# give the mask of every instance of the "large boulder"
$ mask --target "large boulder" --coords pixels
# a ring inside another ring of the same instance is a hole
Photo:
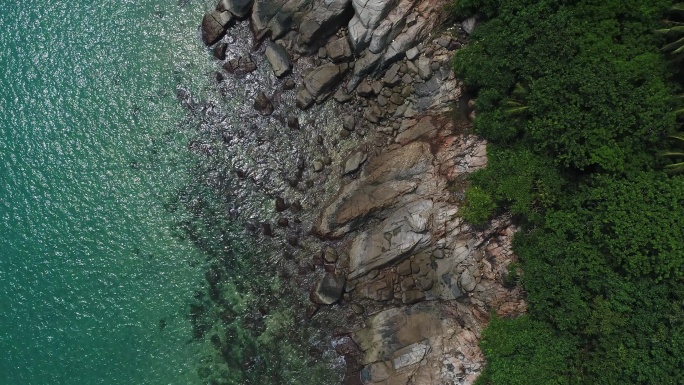
[[[326,273],[317,283],[311,294],[311,300],[315,303],[326,305],[330,305],[338,301],[342,294],[346,281],[344,276],[337,275],[333,273]]]
[[[403,196],[418,190],[422,191],[432,187],[434,183],[426,183],[426,179],[434,173],[433,158],[429,144],[416,141],[399,148],[386,152],[368,162],[360,176],[341,188],[335,198],[323,209],[314,229],[319,235],[336,238],[341,236],[365,223],[368,216],[396,205]]]
[[[228,11],[237,17],[242,19],[248,15],[251,9],[254,0],[221,0],[216,7],[217,11]]]
[[[334,63],[349,61],[352,57],[351,48],[348,41],[345,37],[342,37],[331,40],[325,47],[329,57]]]
[[[321,102],[327,98],[332,90],[342,78],[343,74],[338,65],[332,64],[327,64],[316,68],[307,75],[304,79],[304,86],[316,101]]]
[[[277,77],[281,77],[286,75],[290,73],[292,66],[288,55],[285,49],[281,45],[277,44],[270,44],[265,51],[265,55],[274,72]]]
[[[211,11],[213,12],[206,13],[203,18],[201,28],[203,42],[207,45],[212,45],[221,39],[224,35],[228,25],[232,19],[232,15],[228,12]]]

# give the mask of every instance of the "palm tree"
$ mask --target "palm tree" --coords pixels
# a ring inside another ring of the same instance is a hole
[[[667,150],[659,153],[658,155],[662,157],[675,158],[678,162],[666,165],[664,168],[667,172],[671,174],[675,174],[684,173],[684,150]],[[676,133],[668,136],[668,138],[674,139],[678,141],[684,147],[684,133]]]
[[[658,29],[656,32],[664,35],[670,42],[665,45],[660,49],[664,52],[667,52],[674,55],[673,62],[678,63],[684,59],[684,22],[669,20],[665,20],[664,23],[669,26],[668,28]],[[684,15],[684,3],[677,3],[671,7],[669,13],[679,19],[681,19],[681,15]]]

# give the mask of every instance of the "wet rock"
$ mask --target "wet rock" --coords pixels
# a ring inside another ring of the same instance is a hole
[[[214,47],[213,52],[214,57],[219,60],[225,60],[226,56],[227,44],[225,43],[219,43]]]
[[[243,75],[254,71],[257,67],[255,62],[248,56],[230,60],[224,64],[223,68],[229,73],[237,75]]]
[[[305,110],[312,106],[314,102],[314,98],[305,87],[301,87],[298,92],[296,98],[296,106],[301,109]]]
[[[257,96],[253,104],[254,108],[258,111],[263,115],[269,115],[273,113],[274,107],[270,99],[261,91]]]
[[[292,79],[287,79],[283,84],[283,90],[291,90],[295,88],[296,86],[295,81]]]
[[[295,235],[291,235],[287,237],[287,242],[292,246],[297,246],[299,242],[298,241],[298,237]]]
[[[243,18],[247,16],[252,6],[253,0],[221,0],[218,4],[216,8],[219,11],[228,11],[239,18]]]
[[[367,158],[367,154],[362,151],[358,151],[353,154],[346,160],[342,174],[345,175],[357,171],[361,165],[365,162]]]
[[[331,60],[336,63],[349,61],[352,57],[352,53],[348,38],[342,37],[331,40],[326,46],[327,53]]]
[[[212,45],[218,41],[224,36],[227,26],[232,19],[232,15],[228,12],[213,11],[204,15],[201,27],[202,35],[202,39],[205,44],[209,46]]]
[[[270,223],[265,222],[261,224],[262,228],[262,234],[266,236],[272,237],[274,234],[271,226]]]
[[[287,210],[288,207],[289,209],[289,206],[282,197],[276,197],[275,200],[275,208],[276,212],[281,212]]]
[[[266,48],[265,55],[268,61],[271,66],[276,77],[281,77],[286,75],[290,73],[291,69],[291,63],[288,55],[284,48],[278,44],[271,44]]]
[[[300,126],[299,121],[297,116],[288,116],[287,121],[287,126],[291,129],[296,130],[300,129]]]
[[[336,302],[340,299],[344,288],[345,282],[344,276],[340,276],[333,273],[327,272],[320,281],[319,280],[311,294],[311,300],[315,303],[326,305],[330,305]]]

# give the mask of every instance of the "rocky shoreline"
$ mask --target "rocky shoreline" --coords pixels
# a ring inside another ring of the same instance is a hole
[[[463,221],[458,214],[468,174],[486,165],[486,143],[470,133],[468,119],[454,119],[453,112],[463,92],[449,65],[455,50],[459,49],[475,26],[474,18],[441,33],[445,2],[425,0],[279,0],[275,1],[223,0],[202,20],[201,37],[223,69],[216,73],[217,89],[229,102],[234,95],[251,102],[247,107],[236,106],[231,118],[217,106],[202,106],[208,141],[189,144],[192,150],[230,165],[236,177],[228,189],[236,202],[246,202],[228,214],[244,222],[248,231],[281,250],[274,263],[283,279],[291,280],[308,293],[304,321],[337,320],[318,325],[329,328],[333,349],[346,360],[345,384],[472,384],[485,362],[477,342],[492,312],[506,316],[521,314],[526,309],[521,288],[508,283],[509,266],[517,260],[510,250],[514,227],[506,216],[494,219],[484,228],[475,228]],[[194,100],[181,91],[178,98],[191,108]],[[220,147],[231,148],[227,157]]]

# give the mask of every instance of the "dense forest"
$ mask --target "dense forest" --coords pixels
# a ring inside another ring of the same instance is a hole
[[[512,282],[525,287],[530,313],[516,319],[493,318],[480,343],[489,361],[477,384],[683,384],[684,380],[684,180],[681,174],[684,157],[680,118],[684,117],[681,70],[684,61],[684,5],[665,0],[459,0],[454,8],[460,18],[476,14],[482,22],[473,33],[470,44],[455,55],[455,71],[476,96],[474,130],[488,140],[489,166],[473,175],[463,215],[473,223],[483,223],[501,211],[511,212],[523,229],[516,235],[514,246],[520,260],[520,270],[511,269]]]

